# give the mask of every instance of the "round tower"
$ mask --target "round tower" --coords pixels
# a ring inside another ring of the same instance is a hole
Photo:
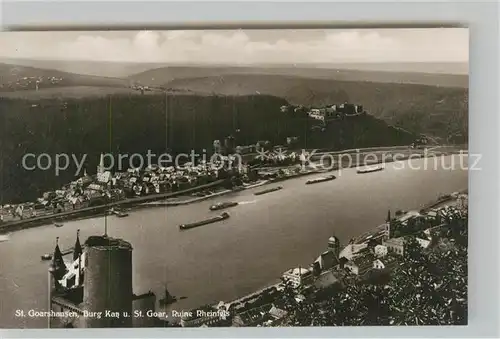
[[[85,268],[83,302],[84,311],[88,311],[89,316],[85,317],[85,327],[95,328],[132,327],[132,300],[133,296],[132,283],[132,248],[131,244],[121,239],[110,238],[105,236],[90,236],[85,243]],[[100,317],[96,315],[102,312]]]
[[[340,253],[340,243],[339,239],[335,236],[331,236],[328,241],[328,249],[333,252],[337,259]]]

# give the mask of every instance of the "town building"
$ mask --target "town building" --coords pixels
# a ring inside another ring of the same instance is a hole
[[[468,210],[468,194],[459,194],[457,198],[457,207],[459,210],[466,211]]]
[[[400,255],[404,255],[404,250],[405,240],[402,236],[398,238],[393,238],[387,239],[383,241],[382,245],[386,247],[388,253],[392,253]]]
[[[220,140],[214,140],[213,143],[213,150],[214,154],[221,154],[221,144]]]
[[[373,261],[373,269],[384,269],[385,267],[385,266],[382,260],[381,259],[377,259]]]
[[[366,243],[358,244],[349,244],[340,252],[339,257],[343,257],[347,259],[348,260],[350,260],[356,257],[364,254],[368,248],[368,243],[364,242]]]
[[[282,319],[288,315],[288,313],[286,310],[279,308],[274,305],[273,305],[271,309],[269,310],[269,314],[276,320]]]
[[[418,243],[419,243],[422,248],[426,249],[430,245],[431,241],[430,239],[426,239],[418,237],[415,238]]]
[[[385,257],[388,253],[388,249],[386,246],[382,245],[376,245],[374,248],[374,254],[377,258],[381,258]]]
[[[283,273],[283,279],[291,284],[293,288],[298,288],[298,287],[312,283],[313,279],[313,275],[311,271],[307,269],[299,267],[297,268],[291,269]]]
[[[383,258],[378,258],[373,261],[373,269],[380,270],[386,269],[389,270],[393,269],[398,263],[397,257],[395,256],[389,255]]]
[[[273,308],[273,304],[266,304],[259,307],[253,308],[241,313],[235,315],[232,321],[232,326],[237,327],[245,327],[256,326],[263,323],[275,318],[269,313]]]
[[[357,257],[351,260],[350,260],[345,264],[345,268],[351,272],[353,274],[362,276],[373,268],[373,263],[375,259],[373,255],[369,254],[366,255]]]
[[[226,326],[230,325],[232,320],[229,316],[229,312],[225,308],[217,309],[213,307],[209,306],[205,306],[205,307],[191,311],[191,315],[182,317],[180,324],[183,327],[221,326]]]
[[[316,264],[317,262],[317,266],[320,272],[323,271],[331,269],[338,265],[338,257],[336,257],[334,253],[330,251],[324,251],[315,261]]]
[[[437,220],[438,218],[438,211],[435,209],[431,209],[431,210],[427,212],[425,216],[428,220],[433,221]]]
[[[237,154],[243,155],[252,153],[256,152],[256,150],[255,145],[245,145],[243,146],[237,146],[235,150]]]
[[[402,225],[404,226],[408,224],[409,220],[422,216],[418,211],[409,211],[401,217],[397,219],[398,224]]]

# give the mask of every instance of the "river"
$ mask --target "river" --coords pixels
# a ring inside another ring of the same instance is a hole
[[[260,288],[276,280],[288,268],[308,265],[326,248],[328,238],[334,234],[343,242],[384,222],[388,209],[416,209],[434,199],[441,193],[447,193],[468,188],[468,170],[456,168],[452,170],[446,168],[413,170],[406,163],[388,163],[384,171],[358,175],[355,169],[343,169],[333,181],[310,185],[304,185],[310,176],[282,182],[283,190],[260,196],[253,195],[260,187],[184,206],[151,208],[133,211],[125,218],[108,217],[108,235],[128,240],[133,245],[134,293],[139,294],[152,290],[161,298],[166,283],[171,294],[188,298],[172,306],[175,310],[189,309],[202,304],[231,300]],[[50,225],[11,233],[9,241],[0,243],[0,328],[22,328],[47,327],[46,319],[15,318],[15,310],[47,310],[47,262],[40,262],[40,254],[52,252],[57,235],[62,249],[73,246],[77,229],[81,229],[82,242],[89,236],[104,233],[104,218],[97,218],[68,222],[61,229]],[[208,207],[216,201],[236,200],[241,204],[228,210],[232,218],[222,222],[182,232],[178,230],[178,224],[196,221],[218,213],[209,211]],[[442,163],[449,166],[453,160],[458,168],[458,156],[447,156]],[[424,159],[411,160],[412,167],[423,167]]]

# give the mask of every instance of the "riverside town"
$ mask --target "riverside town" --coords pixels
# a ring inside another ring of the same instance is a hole
[[[0,328],[66,328],[372,326],[466,325],[468,321],[468,171],[481,165],[468,151],[468,29],[427,29],[353,29],[138,31],[19,32],[15,39],[0,37],[0,124],[3,128],[0,161]],[[464,56],[464,64],[438,61],[452,57]]]

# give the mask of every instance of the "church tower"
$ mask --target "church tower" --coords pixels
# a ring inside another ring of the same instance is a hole
[[[386,220],[386,230],[385,239],[389,239],[391,236],[391,220],[392,220],[391,216],[391,212],[389,209],[388,212]]]
[[[56,245],[54,250],[53,259],[51,264],[50,269],[49,269],[56,282],[59,280],[64,276],[67,272],[68,271],[63,259],[62,253],[60,250],[58,243],[59,237],[57,237],[56,240]],[[57,283],[56,283],[56,287],[57,287]]]
[[[332,252],[333,252],[336,258],[338,258],[340,253],[340,243],[339,239],[335,236],[333,236],[329,238],[328,243],[328,249]]]
[[[78,270],[77,281],[75,281],[75,285],[79,285],[83,283],[83,277],[82,258],[83,250],[81,244],[80,245],[79,234],[80,230],[78,228],[77,233],[77,235],[74,248],[73,255],[73,261],[74,263],[77,259],[78,261]]]
[[[97,175],[99,175],[103,173],[104,173],[105,169],[104,168],[104,156],[101,152],[100,159],[100,161],[98,166],[97,167]]]

